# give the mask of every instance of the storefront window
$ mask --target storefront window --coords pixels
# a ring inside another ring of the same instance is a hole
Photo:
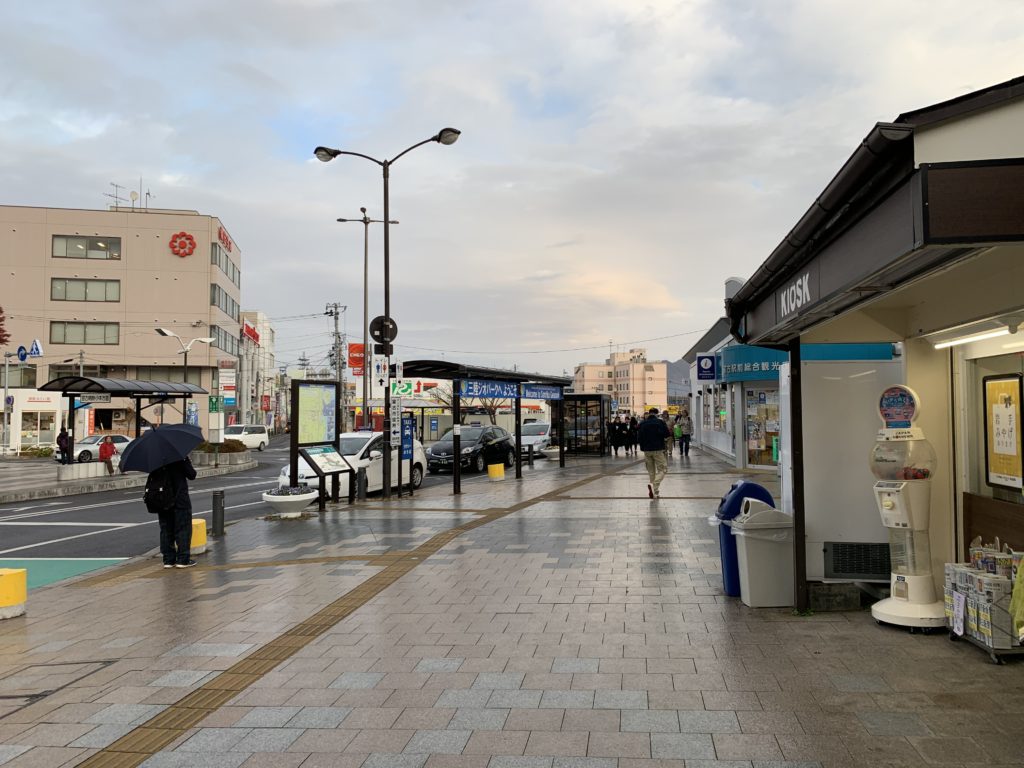
[[[1024,495],[1012,477],[1020,475],[1019,436],[1010,438],[1006,445],[986,435],[986,419],[995,418],[995,410],[1012,408],[1012,395],[1017,389],[1016,384],[1008,381],[1009,388],[999,386],[999,376],[1024,374],[1024,357],[1015,354],[982,358],[967,362],[971,369],[969,399],[973,404],[969,411],[975,415],[966,428],[969,437],[972,470],[969,475],[969,492],[979,495],[1024,505]],[[999,402],[998,393],[1004,389],[1010,394],[1007,402]],[[991,398],[986,396],[986,379],[997,381],[989,386]]]
[[[776,466],[778,461],[779,419],[779,401],[777,388],[745,386],[744,390],[745,396],[745,437],[747,444],[747,466]]]
[[[50,445],[55,442],[56,434],[54,427],[56,419],[55,411],[24,411],[22,415],[21,432],[21,446],[26,447],[38,445]]]

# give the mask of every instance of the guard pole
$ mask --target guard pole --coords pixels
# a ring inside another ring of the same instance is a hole
[[[214,536],[223,536],[225,532],[224,525],[225,508],[224,504],[225,498],[224,490],[218,490],[212,492],[212,519],[211,517],[212,529],[211,534]]]
[[[522,433],[521,402],[521,391],[522,385],[517,385],[517,395],[515,399],[515,432],[516,454],[515,475],[517,480],[522,478],[522,453],[521,449]]]
[[[559,431],[559,468],[565,468],[565,452],[566,448],[564,402],[564,391],[563,396],[558,402],[558,407],[557,411],[558,415]]]
[[[454,379],[452,387],[453,440],[453,494],[457,495],[461,494],[461,439],[460,435],[461,427],[461,400],[459,392],[461,382]]]

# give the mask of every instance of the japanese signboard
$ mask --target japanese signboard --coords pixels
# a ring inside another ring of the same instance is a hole
[[[1020,489],[1024,488],[1024,472],[1022,466],[1020,421],[1021,417],[1021,399],[1024,392],[1024,377],[1020,374],[1005,374],[983,378],[984,395],[986,462],[986,478],[989,485]]]
[[[559,386],[527,383],[522,385],[522,397],[529,399],[558,400],[562,400],[562,390]]]
[[[516,398],[519,391],[519,384],[515,382],[478,380],[460,380],[459,393],[461,397],[494,398]]]
[[[413,458],[413,444],[415,429],[415,417],[411,414],[402,415],[401,424],[401,458],[405,460]]]

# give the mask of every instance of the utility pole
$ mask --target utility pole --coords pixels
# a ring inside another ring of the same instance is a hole
[[[333,317],[334,323],[334,344],[336,377],[341,389],[341,417],[340,432],[346,432],[347,414],[347,390],[344,379],[344,373],[345,363],[343,349],[342,336],[339,330],[339,318],[342,312],[347,311],[347,306],[334,302],[326,305],[325,315]]]
[[[79,361],[79,376],[84,378],[84,350],[80,350],[78,355]]]

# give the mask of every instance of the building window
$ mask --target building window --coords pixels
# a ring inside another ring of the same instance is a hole
[[[60,235],[54,235],[52,239],[52,256],[58,258],[71,258],[117,260],[121,259],[121,239],[117,237],[91,237]]]
[[[21,363],[4,366],[0,366],[0,387],[19,388],[36,388],[36,368],[35,364]],[[10,377],[9,381],[5,381],[5,369],[8,370]]]
[[[211,264],[219,267],[222,271],[236,287],[240,287],[240,270],[224,249],[219,243],[211,243]]]
[[[240,318],[240,308],[238,303],[219,285],[215,283],[211,285],[211,306],[215,306],[219,308],[235,321],[238,322]]]
[[[218,326],[210,325],[210,335],[215,339],[212,343],[213,346],[222,350],[235,357],[239,356],[239,342],[235,335],[228,332]]]
[[[120,302],[120,280],[96,280],[57,278],[51,278],[51,300],[62,301]]]
[[[182,383],[184,379],[184,370],[182,366],[171,367],[163,366],[138,366],[136,370],[136,377],[140,380],[144,380],[177,383]],[[189,366],[187,383],[201,386],[201,377],[202,371],[199,366]]]
[[[59,344],[119,345],[119,324],[102,322],[61,322],[50,322],[50,343]]]

